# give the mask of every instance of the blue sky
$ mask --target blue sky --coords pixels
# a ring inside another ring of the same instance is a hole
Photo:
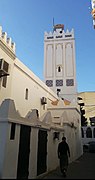
[[[49,32],[52,31],[53,23],[53,16],[55,24],[64,24],[64,29],[66,32],[67,28],[70,32],[74,28],[75,36],[76,58],[77,88],[78,92],[91,91],[95,91],[95,34],[95,30],[93,29],[91,13],[91,4],[90,0],[33,0],[0,0],[0,24],[2,27],[4,32],[6,31],[8,35],[16,44],[16,54],[19,59],[30,69],[42,80],[44,79],[43,76],[44,52],[44,33],[45,31]]]

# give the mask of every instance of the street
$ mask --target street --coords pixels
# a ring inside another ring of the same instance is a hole
[[[67,177],[65,179],[95,179],[95,153],[93,153],[85,152],[80,158],[73,162],[69,164],[68,170],[67,173]],[[57,168],[57,169],[53,171],[47,175],[42,178],[43,179],[64,179],[64,178],[62,174],[61,173],[59,168]]]

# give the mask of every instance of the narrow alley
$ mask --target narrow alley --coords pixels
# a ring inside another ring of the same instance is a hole
[[[95,179],[95,153],[90,153],[86,152],[82,155],[84,156],[82,156],[74,162],[73,162],[70,164],[69,165],[68,169],[67,176],[68,177],[64,178],[60,171],[60,169],[58,168],[42,178],[45,179]]]

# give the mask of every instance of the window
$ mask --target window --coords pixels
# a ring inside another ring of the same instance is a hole
[[[92,130],[89,126],[86,131],[86,137],[88,138],[92,138]]]
[[[62,31],[59,32],[62,33]]]
[[[74,80],[72,79],[67,79],[66,82],[66,86],[74,86]]]
[[[9,68],[9,64],[3,59],[0,59],[0,76],[2,79],[2,85],[5,89],[6,88],[7,82],[7,76],[9,75],[8,72]]]
[[[56,36],[56,38],[62,38],[64,36]]]
[[[28,89],[26,87],[25,98],[27,101],[28,99]]]
[[[61,67],[59,65],[58,70],[58,72],[61,72]]]
[[[11,124],[11,129],[10,140],[14,140],[15,138],[15,132],[16,124],[14,123]]]
[[[53,80],[46,80],[46,84],[48,87],[52,87],[53,85]]]
[[[4,76],[2,82],[2,86],[6,88],[7,80],[7,76]]]
[[[56,86],[63,86],[63,80],[56,80]]]
[[[53,36],[49,37],[46,38],[48,39],[53,39]]]
[[[82,127],[81,130],[82,138],[84,138],[84,131]]]
[[[8,72],[9,64],[5,61],[4,60],[3,69],[5,72]]]
[[[95,117],[91,117],[90,120],[90,124],[91,126],[95,126]]]
[[[72,37],[71,33],[70,35],[65,35],[65,37]]]

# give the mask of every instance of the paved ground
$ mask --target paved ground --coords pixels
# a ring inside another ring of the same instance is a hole
[[[82,156],[74,162],[69,164],[67,175],[67,177],[65,179],[95,179],[95,153],[90,153],[86,152],[82,155],[84,156]],[[57,169],[54,171],[50,173],[43,178],[41,179],[64,179],[64,178],[60,171],[59,167],[58,169]]]

